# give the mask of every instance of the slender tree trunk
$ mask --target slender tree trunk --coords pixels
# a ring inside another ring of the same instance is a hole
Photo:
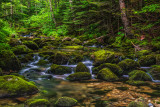
[[[125,4],[124,0],[119,0],[119,2],[121,13],[121,17],[124,27],[124,28],[126,35],[127,36],[131,38],[132,34],[131,33],[131,29],[130,28],[128,19],[126,13],[126,9],[125,11],[126,7],[125,9]]]
[[[55,17],[53,11],[52,3],[51,0],[49,0],[50,7],[50,11],[52,16],[52,19],[55,24],[55,27],[57,23],[56,22]]]
[[[69,0],[70,4],[70,6],[71,12],[73,10],[72,3],[74,1],[70,0]]]

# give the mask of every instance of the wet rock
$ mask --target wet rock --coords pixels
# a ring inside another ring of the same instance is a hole
[[[99,79],[101,79],[107,81],[115,81],[119,79],[109,68],[104,68],[98,72],[97,77]]]
[[[131,59],[126,59],[118,63],[118,67],[119,65],[124,72],[123,73],[123,74],[127,74],[131,71],[138,68],[139,67],[140,67],[139,63]]]
[[[73,72],[72,71],[70,67],[63,66],[54,64],[52,64],[50,69],[47,71],[50,73],[58,75],[62,75],[65,74]]]
[[[71,41],[73,39],[70,37],[66,37],[62,39],[62,42],[67,41]]]
[[[150,76],[146,74],[146,72],[139,70],[135,70],[129,73],[130,78],[129,76],[129,79],[132,80],[147,81],[151,81],[151,80]]]
[[[29,99],[31,100],[27,100],[26,103],[26,107],[49,107],[50,106],[50,102],[46,99]]]
[[[85,66],[87,65],[85,65],[81,62],[79,62],[75,69],[76,69],[75,72],[90,72],[89,69]]]
[[[0,90],[4,92],[5,90],[5,95],[3,92],[3,96],[1,92],[1,97],[7,97],[16,96],[20,96],[34,94],[38,92],[38,88],[31,82],[27,82],[27,81],[19,77],[12,75],[4,75],[6,76],[1,76],[0,79],[0,84],[1,82],[0,86]]]
[[[57,107],[71,107],[75,106],[78,102],[76,99],[68,97],[62,97],[58,99],[55,104]]]
[[[83,80],[87,80],[91,79],[91,74],[87,72],[77,72],[75,73],[70,75],[65,79],[72,81],[78,81]]]

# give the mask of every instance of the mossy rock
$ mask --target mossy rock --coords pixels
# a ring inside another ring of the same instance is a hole
[[[22,63],[26,63],[30,61],[33,61],[33,55],[34,54],[30,53],[26,55],[20,55],[17,57],[20,61]]]
[[[154,79],[155,80],[160,80],[160,66],[155,66],[157,67],[153,67],[150,71],[150,73]]]
[[[35,42],[39,47],[42,41],[40,38],[36,38],[32,40],[34,41],[32,42]]]
[[[148,105],[143,102],[135,102],[133,101],[132,103],[131,101],[127,107],[148,107]]]
[[[156,63],[156,55],[148,55],[140,57],[139,62],[140,65],[143,66],[149,66],[157,64]]]
[[[105,50],[100,50],[98,51],[97,51],[92,54],[92,58],[94,59],[94,64],[95,66],[99,65],[103,63],[111,63],[114,59],[115,57],[114,52],[109,51]]]
[[[78,81],[83,80],[87,80],[91,79],[91,74],[87,72],[75,72],[77,73],[71,74],[65,79],[72,81]]]
[[[58,52],[53,55],[49,57],[49,61],[52,63],[60,65],[64,64],[68,64],[67,63],[69,59],[69,57],[66,53],[62,52]]]
[[[25,54],[33,52],[33,51],[26,46],[24,45],[20,45],[13,47],[12,50],[16,55],[23,54]]]
[[[58,99],[55,104],[56,106],[57,107],[72,107],[77,105],[78,101],[76,99],[68,97],[62,97]]]
[[[122,70],[118,65],[110,63],[103,63],[105,64],[101,64],[100,66],[93,68],[93,73],[96,74],[102,69],[104,68],[108,68],[114,73],[118,76],[122,76],[123,72]]]
[[[146,74],[146,72],[139,70],[135,70],[129,73],[129,77],[130,75],[129,79],[132,80],[145,81],[151,81],[151,80],[150,76]]]
[[[126,59],[118,63],[118,67],[119,65],[123,71],[123,74],[127,74],[131,71],[138,68],[139,67],[140,67],[139,63],[131,59]]]
[[[35,42],[31,41],[26,41],[22,43],[25,45],[29,48],[33,50],[38,50],[39,48],[37,44]]]
[[[3,76],[0,76],[0,84],[1,82],[0,86],[0,90],[7,92],[5,94],[1,93],[0,92],[0,97],[5,97],[18,96],[27,95],[34,94],[38,92],[38,88],[31,82],[29,82],[19,77],[12,75],[7,75]]]
[[[79,62],[75,69],[75,72],[90,72],[88,68],[85,66],[87,65],[85,65],[81,62]]]
[[[9,50],[5,50],[1,52],[0,55],[0,68],[1,68],[5,71],[11,71],[9,70],[17,71],[21,69],[21,63],[20,62],[13,52]]]
[[[83,59],[83,55],[75,54],[77,55],[73,55],[69,60],[69,64],[77,64],[77,63],[82,61]]]
[[[104,68],[98,72],[97,77],[99,79],[107,81],[115,81],[119,79],[109,68]]]
[[[49,68],[48,72],[51,73],[58,75],[61,75],[69,73],[73,72],[72,71],[70,67],[63,66],[54,64],[52,64],[50,70]]]
[[[81,40],[77,39],[78,38],[73,38],[72,41],[74,43],[80,45],[82,44]]]
[[[61,48],[64,49],[69,49],[82,50],[83,48],[83,46],[77,46],[79,45],[75,46],[66,46]]]
[[[139,57],[144,56],[144,55],[148,55],[152,52],[149,50],[142,50],[140,51],[139,51],[135,54]]]
[[[134,86],[143,86],[150,85],[148,83],[144,81],[139,81],[129,80],[125,82],[127,83]]]
[[[18,39],[12,39],[14,38],[10,39],[10,42],[9,40],[8,44],[13,47],[18,45],[22,45],[21,41]]]
[[[31,99],[26,101],[26,106],[29,107],[49,107],[50,106],[50,102],[46,99]]]
[[[42,66],[46,66],[44,65],[48,64],[48,61],[44,60],[43,61],[42,59],[38,61],[37,65]]]
[[[4,75],[3,74],[3,72],[1,68],[0,69],[0,76]]]
[[[43,52],[39,52],[39,56],[43,57],[47,56],[51,56],[55,54],[55,52],[51,51],[41,51]]]
[[[156,57],[156,64],[159,65],[160,65],[160,54],[157,54]]]

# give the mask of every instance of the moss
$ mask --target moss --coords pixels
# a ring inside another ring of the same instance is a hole
[[[73,37],[72,42],[76,44],[81,45],[82,43],[79,39],[75,38],[74,39]]]
[[[148,83],[144,81],[138,81],[130,80],[125,82],[127,83],[134,86],[143,86],[148,85]]]
[[[36,38],[32,40],[34,41],[32,42],[35,42],[39,47],[42,41],[40,38]]]
[[[142,50],[140,51],[139,51],[135,54],[139,57],[150,54],[152,52],[149,50]]]
[[[66,46],[61,48],[66,49],[74,49],[79,50],[83,49],[83,46]]]
[[[33,50],[38,50],[39,48],[37,44],[35,42],[31,41],[26,41],[22,43],[25,45],[29,48]]]
[[[13,46],[12,51],[16,54],[26,54],[31,52],[33,51],[24,45],[19,45],[14,47]]]
[[[119,76],[121,76],[123,72],[122,70],[118,65],[109,63],[104,63],[106,64],[101,64],[100,66],[93,68],[93,73],[97,74],[98,72],[99,71],[104,68],[108,68],[114,73]]]
[[[157,64],[156,63],[156,56],[154,55],[148,55],[140,57],[139,62],[140,65],[143,66],[149,66]]]
[[[8,71],[13,70],[14,71],[22,69],[21,68],[21,63],[20,62],[13,52],[9,50],[5,50],[1,52],[0,55],[0,69],[1,67],[4,71]]]
[[[113,61],[115,57],[114,54],[115,53],[110,51],[104,50],[100,50],[98,51],[97,51],[92,54],[92,58],[94,59],[94,65],[99,65],[103,63],[109,63]]]
[[[29,94],[33,94],[37,92],[38,92],[38,90],[36,86],[32,83],[31,82],[27,82],[27,81],[19,77],[12,75],[7,75],[3,76],[0,76],[0,84],[1,82],[0,86],[0,90],[4,90],[7,91],[8,94],[6,95],[11,96],[16,96],[14,95],[19,96]]]
[[[26,63],[30,61],[33,61],[33,55],[34,54],[30,53],[26,55],[21,55],[17,57],[20,61],[22,63]]]
[[[142,102],[130,102],[128,106],[126,107],[148,107],[147,104],[146,104]]]
[[[64,64],[68,64],[67,63],[69,59],[69,57],[66,53],[62,52],[58,52],[53,55],[49,57],[49,61],[52,63],[60,65]]]
[[[146,72],[139,70],[135,70],[129,73],[129,77],[130,75],[129,79],[132,80],[145,81],[150,81],[151,80],[150,76],[147,75]]]
[[[78,102],[76,99],[68,97],[62,97],[58,99],[55,104],[57,107],[71,107],[75,106]]]
[[[88,68],[85,66],[87,65],[85,65],[81,62],[79,62],[75,69],[75,72],[90,72]]]
[[[22,45],[22,44],[19,39],[12,39],[14,38],[10,39],[10,41],[8,42],[10,46],[15,47],[13,46],[21,45]]]
[[[83,59],[83,55],[79,54],[75,54],[77,55],[73,55],[69,60],[69,64],[77,64],[77,63],[82,61]]]
[[[29,99],[31,100],[27,100],[26,103],[29,107],[49,107],[50,103],[47,99]]]
[[[107,106],[109,103],[109,101],[99,100],[97,100],[92,103],[96,103],[95,106],[96,107],[109,107]]]
[[[39,56],[43,57],[47,55],[49,55],[50,56],[55,54],[55,52],[51,51],[41,51],[43,52],[39,52]]]
[[[156,64],[160,65],[160,54],[157,54],[156,57]]]
[[[92,79],[91,78],[91,74],[87,72],[79,72],[72,74],[67,77],[66,79],[72,81],[86,80]]]
[[[50,70],[49,68],[49,72],[57,75],[61,75],[65,74],[70,73],[72,72],[71,68],[64,66],[53,64],[52,63]]]
[[[1,68],[0,69],[0,76],[4,75],[3,74],[3,72]]]
[[[107,81],[115,81],[119,79],[109,68],[104,68],[98,72],[97,77],[99,79],[101,79]]]
[[[37,65],[42,66],[46,65],[47,63],[48,65],[48,61],[44,60],[40,59],[42,60],[39,60],[38,64],[37,62]]]
[[[155,66],[157,67],[153,67],[150,72],[152,76],[155,80],[160,80],[160,66]]]
[[[133,60],[129,59],[126,59],[122,61],[118,63],[118,64],[124,72],[124,74],[127,74],[131,71],[138,68],[139,67],[140,67],[139,63]]]

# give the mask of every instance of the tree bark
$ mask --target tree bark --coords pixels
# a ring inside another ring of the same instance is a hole
[[[50,11],[52,16],[52,19],[55,24],[56,27],[56,22],[55,17],[53,11],[52,3],[51,0],[49,0],[50,7]]]
[[[125,11],[126,7],[125,9],[125,4],[124,0],[119,0],[119,3],[121,12],[121,16],[122,22],[124,26],[124,31],[125,29],[126,36],[131,37],[132,36],[131,31],[129,24],[129,23],[126,13],[126,9]]]

